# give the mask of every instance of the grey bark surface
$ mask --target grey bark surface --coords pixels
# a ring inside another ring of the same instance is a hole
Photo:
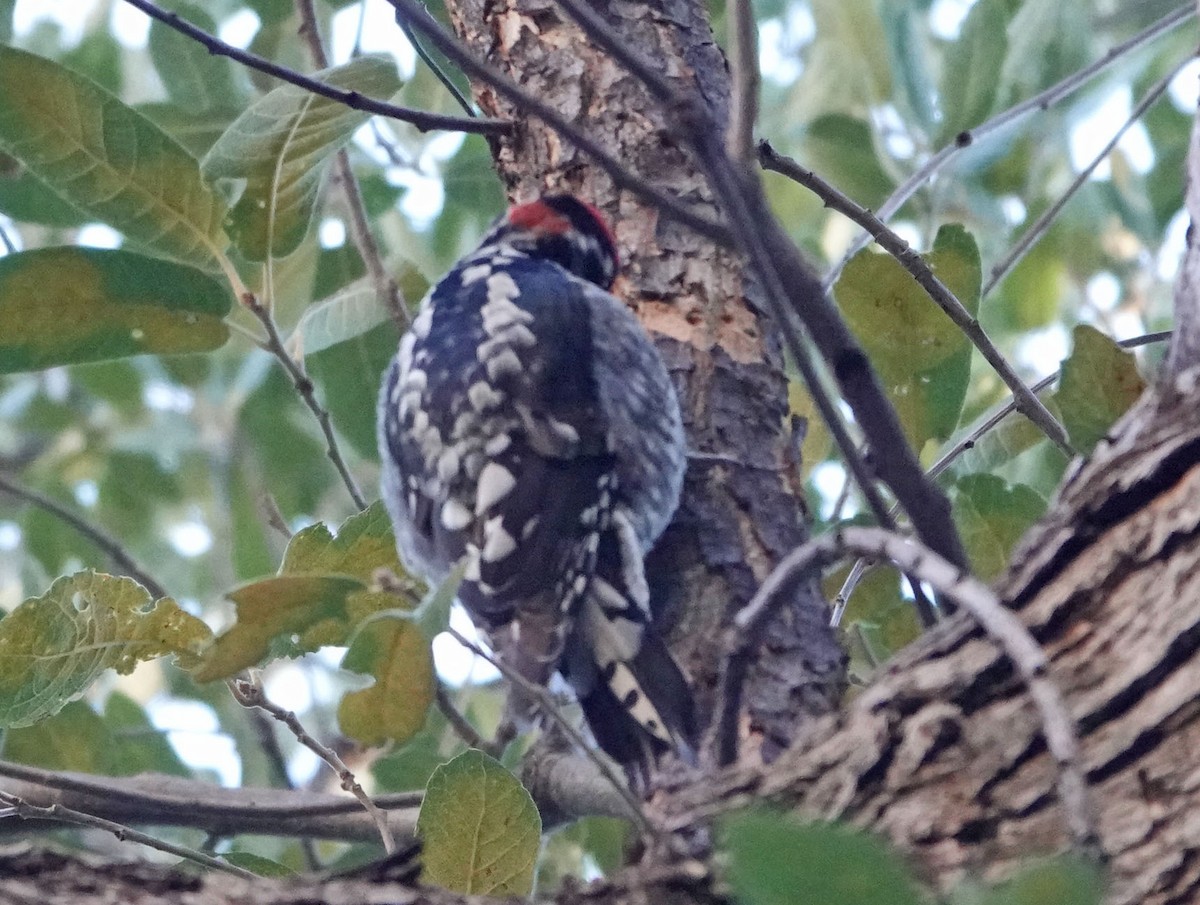
[[[484,85],[474,85],[476,99],[487,114],[517,121],[513,134],[492,142],[497,168],[513,201],[526,201],[547,191],[570,191],[598,205],[612,222],[625,268],[615,291],[632,307],[664,353],[679,391],[691,450],[721,459],[692,458],[678,515],[649,559],[650,582],[667,620],[676,622],[671,645],[694,683],[703,716],[711,712],[723,628],[782,556],[805,539],[802,492],[778,338],[747,284],[739,257],[667,220],[631,194],[618,191],[607,176],[541,122],[524,115]],[[449,4],[455,29],[474,52],[585,129],[637,173],[688,202],[712,205],[703,175],[667,132],[665,114],[637,80],[590,44],[552,0],[454,0]],[[843,656],[827,624],[827,608],[813,585],[807,585],[771,628],[767,645],[747,685],[746,747],[772,757],[814,718],[833,711],[843,685]],[[693,0],[659,0],[649,3],[612,1],[595,6],[647,59],[661,60],[667,76],[698,88],[722,121],[727,118],[729,80],[724,57],[712,37],[704,5]]]

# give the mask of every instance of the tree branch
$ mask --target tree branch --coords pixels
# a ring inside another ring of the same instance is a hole
[[[939,306],[980,352],[1011,391],[1018,409],[1069,457],[1074,455],[1064,428],[1020,378],[984,330],[976,317],[970,313],[937,276],[923,258],[881,220],[811,171],[776,151],[766,140],[758,144],[758,159],[764,168],[784,175],[817,195],[826,206],[837,211],[862,227],[908,271],[935,304]]]
[[[495,135],[507,131],[513,126],[509,123],[480,117],[470,118],[451,116],[410,109],[363,96],[359,92],[338,88],[308,77],[257,55],[230,45],[200,29],[175,13],[163,9],[149,0],[124,0],[140,11],[201,44],[212,54],[227,57],[242,64],[354,109],[407,122],[421,131],[442,130]]]
[[[0,491],[35,506],[67,524],[102,550],[123,573],[138,582],[157,600],[171,596],[166,589],[136,563],[132,557],[116,539],[103,530],[48,496],[21,485],[0,474]]]
[[[1003,651],[1021,676],[1041,716],[1044,739],[1058,766],[1058,787],[1070,833],[1079,850],[1093,856],[1102,857],[1095,817],[1079,755],[1078,729],[1056,684],[1046,676],[1046,656],[1023,623],[989,588],[915,541],[876,528],[845,528],[807,543],[782,560],[748,605],[737,615],[727,637],[728,652],[722,672],[721,705],[718,711],[718,749],[724,765],[736,761],[737,729],[742,683],[772,614],[795,588],[815,571],[847,554],[887,559],[928,583],[969,613],[974,620]]]

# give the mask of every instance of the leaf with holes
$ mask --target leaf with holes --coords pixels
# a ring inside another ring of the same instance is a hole
[[[866,351],[900,417],[906,435],[918,454],[929,439],[946,439],[957,424],[966,397],[972,350],[970,341],[898,261],[891,256],[864,249],[848,263],[836,285],[834,294],[849,324]],[[978,310],[982,274],[978,249],[972,236],[959,225],[947,225],[939,229],[931,252],[922,256],[936,275],[972,315]]]
[[[258,262],[270,256],[282,258],[296,249],[306,234],[315,208],[324,163],[350,139],[355,129],[368,120],[370,115],[290,84],[272,90],[238,117],[205,156],[202,166],[207,177],[241,192],[230,213],[228,228],[241,253]],[[390,97],[402,86],[393,61],[380,57],[362,57],[346,64],[313,74],[316,79],[335,87],[377,97]]]
[[[1082,325],[1074,328],[1072,353],[1063,363],[1061,380],[1055,398],[1062,412],[1063,421],[1073,447],[1087,455],[1113,424],[1137,399],[1147,385],[1138,370],[1134,356],[1093,327]]]
[[[111,668],[123,674],[131,671],[139,662],[174,653],[186,667],[212,635],[203,622],[182,610],[175,601],[167,598],[155,602],[149,593],[132,579],[87,571],[59,578],[43,596],[27,599],[0,622],[0,727],[28,726],[61,710],[63,706],[84,692],[99,675]]]
[[[541,820],[532,798],[512,774],[492,758],[472,748],[437,769],[427,785],[417,822],[417,832],[422,844],[422,881],[464,894],[523,896],[532,891],[533,872],[541,842]]]
[[[65,247],[15,253],[0,258],[0,373],[35,370],[60,365],[119,358],[141,354],[179,354],[214,350],[226,342],[229,332],[223,318],[231,308],[231,295],[224,286],[196,268],[126,251]]]
[[[0,46],[0,146],[54,191],[93,218],[103,221],[153,252],[209,269],[228,243],[222,227],[226,207],[202,179],[197,161],[157,126],[92,81],[52,61],[9,46]]]

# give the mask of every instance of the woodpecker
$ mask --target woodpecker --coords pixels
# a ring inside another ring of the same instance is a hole
[[[619,269],[614,237],[597,209],[569,195],[555,195],[512,207],[488,231],[478,246],[429,291],[384,376],[379,399],[378,437],[382,463],[382,495],[394,525],[399,552],[406,566],[436,584],[460,561],[467,560],[458,597],[505,664],[530,681],[544,685],[557,669],[569,681],[597,743],[636,779],[669,749],[691,760],[696,731],[691,692],[654,625],[643,561],[678,505],[685,466],[685,445],[678,402],[663,360],[634,315],[609,291]]]

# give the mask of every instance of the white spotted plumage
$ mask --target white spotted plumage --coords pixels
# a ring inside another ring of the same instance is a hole
[[[617,271],[612,237],[592,209],[565,195],[513,208],[466,259],[430,290],[381,387],[379,435],[383,491],[405,565],[436,583],[458,559],[467,558],[460,599],[510,663],[527,678],[544,683],[557,666],[573,684],[598,742],[614,757],[643,771],[654,755],[670,747],[686,750],[695,733],[687,684],[662,644],[653,622],[642,560],[672,516],[683,484],[684,444],[678,404],[663,361],[628,308],[606,291]]]

